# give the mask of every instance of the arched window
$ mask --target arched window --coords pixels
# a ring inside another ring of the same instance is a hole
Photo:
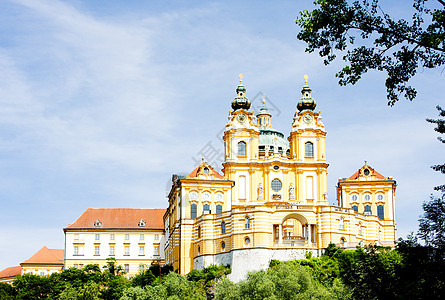
[[[308,157],[312,157],[314,156],[313,151],[313,143],[311,142],[306,142],[305,145],[305,156]]]
[[[249,229],[250,227],[250,219],[247,215],[245,218],[245,229]]]
[[[339,228],[342,229],[344,229],[344,218],[342,218],[344,217],[340,218]]]
[[[191,219],[195,219],[197,216],[197,204],[191,204],[191,210],[190,215]]]
[[[358,234],[361,235],[362,235],[362,223],[359,223]]]
[[[204,213],[210,213],[210,208],[209,204],[205,204],[204,203],[203,208]]]
[[[355,205],[353,206],[352,207],[355,212],[358,212],[358,206]]]
[[[366,205],[364,208],[364,214],[366,215],[370,215],[372,214],[371,207],[370,205]]]
[[[342,237],[340,240],[341,247],[345,247],[346,246],[346,242],[345,238]]]
[[[202,227],[198,226],[198,238],[202,237],[201,236],[201,228]]]
[[[221,233],[224,234],[226,233],[226,225],[224,221],[221,223]]]
[[[238,156],[244,156],[248,155],[246,153],[246,143],[243,141],[242,141],[238,143]]]
[[[221,213],[222,211],[222,205],[218,204],[217,206],[216,204],[216,213]]]
[[[377,214],[379,219],[384,220],[384,206],[382,205],[378,205],[377,210]]]

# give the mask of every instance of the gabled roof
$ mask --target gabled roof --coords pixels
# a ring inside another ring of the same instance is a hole
[[[187,179],[194,178],[198,178],[200,174],[201,175],[203,175],[208,178],[205,179],[207,179],[213,175],[213,178],[216,179],[224,179],[224,177],[213,169],[211,166],[203,161],[200,165],[193,170],[190,174],[185,177]],[[207,168],[209,169],[209,173],[207,174],[204,173],[204,169]]]
[[[49,249],[45,246],[44,245],[41,249],[30,258],[24,262],[21,263],[21,265],[26,264],[58,264],[63,265],[64,263],[64,250],[62,249]]]
[[[143,209],[121,208],[89,208],[72,224],[68,225],[65,229],[145,229],[164,229],[163,218],[166,209]],[[145,226],[138,226],[141,221],[145,222]]]
[[[21,267],[19,266],[15,266],[13,267],[9,267],[1,271],[0,272],[0,279],[5,278],[14,277],[20,274],[21,274]]]
[[[370,176],[374,176],[374,180],[386,180],[390,179],[382,175],[369,166],[365,163],[365,165],[360,168],[360,169],[347,179],[348,181],[351,180],[356,180],[360,179],[358,178],[365,175],[362,174],[365,169],[369,169],[370,171]]]

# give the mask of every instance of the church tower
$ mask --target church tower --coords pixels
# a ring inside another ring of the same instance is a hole
[[[305,202],[315,202],[327,204],[327,167],[325,151],[325,139],[326,133],[320,112],[315,112],[316,103],[311,94],[311,89],[307,83],[308,76],[304,75],[305,83],[301,92],[302,96],[297,105],[297,110],[294,115],[292,127],[289,139],[290,147],[290,159],[295,162],[300,166],[296,173],[302,174],[299,178],[299,185],[300,189],[299,198]],[[310,174],[306,171],[310,169],[314,170],[316,174]]]
[[[224,173],[227,179],[235,182],[235,187],[233,193],[233,200],[238,203],[247,203],[252,197],[252,192],[250,188],[252,181],[251,175],[252,171],[248,168],[250,164],[258,160],[258,143],[260,131],[253,112],[250,110],[251,104],[246,95],[246,90],[243,84],[243,75],[239,74],[240,82],[236,90],[237,94],[231,105],[233,111],[230,111],[224,134],[225,154]]]

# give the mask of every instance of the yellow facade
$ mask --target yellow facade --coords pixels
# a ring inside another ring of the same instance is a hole
[[[250,109],[250,102],[246,96],[246,91],[241,79],[224,133],[225,157],[222,176],[204,161],[191,173],[184,177],[173,176],[173,184],[169,197],[169,206],[164,216],[166,240],[164,259],[183,275],[194,268],[199,269],[213,263],[231,265],[234,280],[240,280],[246,270],[262,269],[269,259],[291,259],[299,257],[309,251],[318,256],[331,242],[347,247],[371,243],[393,246],[395,237],[394,203],[395,181],[379,174],[366,164],[355,174],[349,178],[339,180],[337,190],[339,206],[329,206],[327,199],[327,167],[325,145],[326,130],[321,120],[321,112],[314,111],[316,105],[306,80],[293,120],[291,131],[287,139],[272,127],[271,116],[263,99],[263,107],[256,116]]]

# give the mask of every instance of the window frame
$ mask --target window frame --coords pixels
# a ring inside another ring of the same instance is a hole
[[[190,210],[190,218],[192,219],[196,219],[197,217],[197,204],[193,203],[192,205],[191,203]]]
[[[247,155],[247,145],[245,141],[240,141],[239,143],[238,141],[237,148],[237,156],[242,157],[246,157]]]
[[[313,142],[309,141],[305,142],[305,157],[313,158],[314,156],[314,146]]]

